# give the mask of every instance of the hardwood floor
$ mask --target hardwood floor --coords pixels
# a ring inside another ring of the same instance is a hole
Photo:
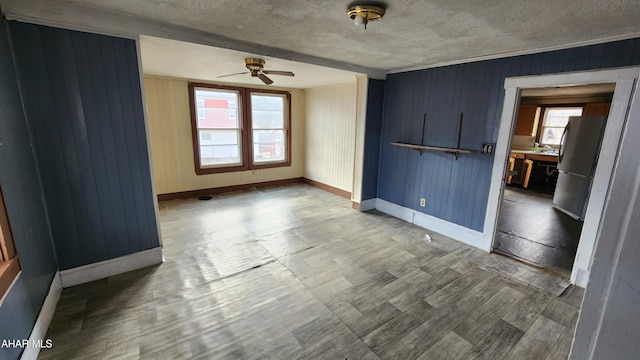
[[[432,241],[425,241],[425,230],[377,212],[362,213],[352,210],[348,200],[306,185],[295,185],[278,188],[217,196],[210,201],[174,200],[161,203],[160,215],[166,263],[63,290],[47,337],[53,340],[53,349],[42,349],[39,359],[561,359],[567,358],[583,291],[551,275],[503,257],[490,255],[429,231]]]
[[[551,195],[514,187],[510,187],[505,190],[498,223],[498,230],[496,234],[495,250],[505,254],[554,272],[569,279],[576,255],[583,222],[572,217],[553,207]]]

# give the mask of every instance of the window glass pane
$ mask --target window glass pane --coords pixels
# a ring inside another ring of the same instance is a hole
[[[544,130],[541,141],[542,144],[555,145],[559,145],[560,143],[561,138],[564,131],[564,127],[548,127],[544,129]]]
[[[199,130],[200,138],[200,145],[239,145],[239,130]]]
[[[255,129],[280,129],[284,128],[284,106],[285,100],[283,96],[276,95],[251,94],[252,120],[252,127]]]
[[[237,115],[238,111],[238,93],[231,91],[227,91],[207,89],[195,89],[196,103],[198,118],[197,124],[198,128],[239,128],[239,124]]]
[[[582,107],[576,108],[550,108],[545,111],[545,119],[544,126],[556,126],[563,127],[567,124],[569,116],[580,116],[582,113]]]
[[[284,161],[286,157],[286,139],[284,130],[253,130],[253,159],[254,163],[259,163],[280,161]]]
[[[200,162],[202,166],[206,166],[213,167],[223,165],[240,165],[242,161],[240,142],[240,130],[199,130]]]
[[[571,116],[578,116],[582,115],[582,107],[559,107],[557,108],[546,108],[544,116],[542,134],[540,142],[541,144],[550,145],[559,145],[564,129],[568,122],[568,118]]]

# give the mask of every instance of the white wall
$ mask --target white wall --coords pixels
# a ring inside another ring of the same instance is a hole
[[[153,176],[157,193],[162,194],[269,181],[303,177],[304,170],[304,91],[300,90],[269,87],[268,88],[291,91],[291,107],[292,163],[290,167],[286,167],[204,175],[196,175],[194,165],[188,92],[188,80],[148,76],[144,76],[153,167]]]
[[[640,160],[638,156],[637,136],[640,132],[640,94],[636,86],[635,92],[613,174],[591,267],[590,276],[577,325],[575,337],[570,359],[574,360],[591,359],[637,359],[640,352],[640,317],[638,313],[640,306],[640,241],[638,241],[640,230]]]
[[[354,171],[352,191],[352,202],[361,203],[362,197],[363,174],[364,168],[365,134],[367,110],[368,88],[368,77],[363,75],[361,76],[357,76],[357,93],[356,116],[355,144],[354,165]]]
[[[305,144],[304,177],[349,192],[353,191],[355,145],[356,137],[357,83],[354,78],[354,82],[305,90]]]

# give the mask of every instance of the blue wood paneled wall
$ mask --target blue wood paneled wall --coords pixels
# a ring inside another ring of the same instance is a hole
[[[6,20],[0,15],[0,180],[15,243],[23,272],[7,294],[0,308],[0,339],[28,339],[57,268],[44,202],[42,190],[36,162],[22,105],[9,43]],[[22,349],[0,347],[0,359],[18,359]]]
[[[389,142],[398,142],[420,143],[423,113],[426,113],[425,145],[455,147],[459,113],[465,113],[461,137],[461,147],[479,151],[483,142],[496,142],[504,95],[503,86],[505,77],[543,74],[640,65],[640,39],[628,40],[562,50],[388,75],[385,83],[384,106],[381,132],[380,158],[378,176],[378,197],[385,200],[482,232],[488,198],[493,156],[478,153],[460,155],[458,161],[450,154],[426,151],[420,157],[417,151],[391,146]],[[419,207],[419,197],[427,198],[426,208]]]
[[[16,22],[11,22],[10,27],[15,54],[19,85],[23,98],[26,117],[31,129],[38,160],[54,242],[61,270],[121,256],[159,246],[148,156],[135,41]]]
[[[377,180],[379,159],[380,139],[380,134],[382,123],[382,119],[384,96],[384,80],[369,79],[368,83],[367,98],[367,111],[366,116],[363,170],[362,200],[372,199],[377,197]]]

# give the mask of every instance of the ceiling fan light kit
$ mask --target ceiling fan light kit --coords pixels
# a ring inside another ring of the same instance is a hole
[[[347,14],[354,22],[357,26],[364,24],[365,30],[366,30],[368,22],[382,19],[385,13],[385,8],[381,7],[383,6],[362,4],[352,6],[347,9]]]
[[[231,76],[247,74],[251,74],[252,77],[257,77],[267,85],[274,83],[266,74],[273,75],[290,76],[294,76],[294,73],[289,71],[265,70],[263,69],[265,62],[263,59],[255,58],[245,58],[245,66],[250,71],[246,72],[230,74],[219,76],[216,78],[221,78]]]

